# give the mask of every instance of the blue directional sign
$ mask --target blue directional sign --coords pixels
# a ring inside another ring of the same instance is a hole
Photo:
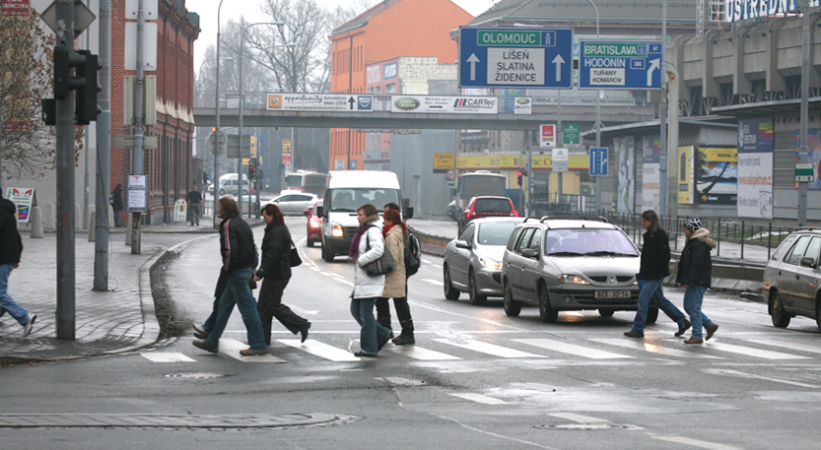
[[[589,161],[589,176],[608,176],[608,148],[590,148]]]
[[[529,88],[570,89],[572,85],[573,41],[573,30],[569,28],[461,28],[459,40],[459,86],[465,88]]]
[[[661,79],[662,45],[661,41],[582,41],[580,50],[579,63],[579,89],[614,89],[649,90],[661,88]]]

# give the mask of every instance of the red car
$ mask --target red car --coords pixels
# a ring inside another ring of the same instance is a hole
[[[321,225],[322,219],[316,215],[317,207],[322,206],[323,202],[321,200],[314,203],[312,207],[305,210],[304,213],[308,217],[307,226],[307,244],[309,247],[313,247],[314,243],[321,242]]]
[[[511,199],[507,197],[497,196],[474,196],[459,217],[459,233],[473,219],[489,217],[518,217],[518,214]]]

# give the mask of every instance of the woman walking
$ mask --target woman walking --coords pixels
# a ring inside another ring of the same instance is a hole
[[[687,344],[701,344],[712,337],[718,328],[702,311],[703,296],[706,290],[711,287],[711,257],[710,253],[717,245],[716,241],[708,237],[711,232],[702,226],[700,219],[694,218],[686,221],[684,232],[686,239],[686,243],[679,262],[676,282],[683,285],[685,289],[684,300],[685,311],[689,314],[692,325],[692,337],[684,341]],[[705,337],[702,333],[702,326],[707,330]]]
[[[390,306],[388,300],[392,297],[402,329],[401,335],[392,340],[395,345],[410,345],[415,344],[413,323],[407,299],[407,280],[404,262],[405,246],[404,240],[407,233],[407,225],[401,221],[401,217],[398,211],[386,207],[383,214],[384,225],[382,233],[385,240],[385,246],[394,259],[394,269],[386,276],[384,290],[376,305],[378,322],[390,330]],[[387,321],[388,325],[382,322]]]
[[[294,334],[301,333],[301,341],[305,343],[311,323],[293,312],[287,305],[282,304],[283,292],[291,277],[290,256],[292,241],[290,233],[284,222],[284,217],[277,205],[269,204],[262,209],[263,219],[267,225],[261,247],[262,251],[261,263],[254,278],[257,282],[262,281],[257,307],[262,324],[265,343],[270,346],[272,322],[274,317],[290,331]]]
[[[364,204],[357,209],[358,220],[360,224],[353,238],[349,254],[355,265],[354,270],[354,288],[351,298],[351,313],[361,327],[360,336],[360,351],[354,354],[358,357],[376,357],[379,350],[390,340],[391,334],[390,330],[378,323],[374,317],[374,308],[377,298],[381,297],[385,286],[385,275],[368,276],[364,267],[368,264],[381,258],[385,249],[383,237],[378,227],[374,225],[379,219],[378,211],[373,204]]]

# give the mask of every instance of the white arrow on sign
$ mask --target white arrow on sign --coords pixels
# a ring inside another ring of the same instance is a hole
[[[653,73],[654,71],[659,69],[660,67],[660,59],[655,59],[650,61],[650,65],[647,72],[647,86],[652,86],[652,81]]]
[[[561,54],[557,54],[557,55],[552,62],[556,65],[556,76],[555,80],[558,81],[556,82],[561,81],[561,65],[565,63],[565,61],[562,57]]]
[[[468,63],[470,63],[471,69],[470,81],[475,81],[476,77],[476,72],[475,68],[477,63],[481,62],[480,61],[477,56],[473,53],[472,53],[470,57],[467,60]]]

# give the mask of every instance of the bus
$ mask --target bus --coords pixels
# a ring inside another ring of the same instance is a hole
[[[286,174],[286,189],[302,191],[315,194],[321,199],[324,195],[326,182],[328,175],[323,173],[300,171],[302,170]]]
[[[481,170],[473,172],[465,173],[459,177],[457,204],[462,209],[469,203],[470,199],[476,196],[505,196],[506,179],[504,175],[492,173],[486,170]]]

